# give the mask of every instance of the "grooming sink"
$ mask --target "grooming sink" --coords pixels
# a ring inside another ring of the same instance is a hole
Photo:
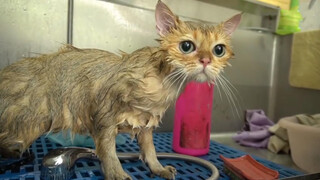
[[[21,179],[22,180],[36,180],[40,179],[42,157],[51,150],[61,147],[57,144],[53,143],[43,135],[33,143],[30,149],[35,155],[35,159],[32,163],[26,164],[19,168],[18,169],[8,170],[0,175],[0,179],[13,180]],[[218,168],[220,175],[219,179],[230,179],[223,171],[223,161],[219,158],[219,154],[229,158],[234,158],[242,156],[248,153],[246,153],[229,147],[218,142],[220,138],[212,136],[215,141],[211,141],[209,154],[200,157],[211,162]],[[191,179],[197,180],[200,179],[206,179],[211,175],[209,170],[197,164],[191,163],[183,160],[161,159],[160,162],[164,165],[173,165],[177,170],[177,174],[176,179],[180,180]],[[75,168],[75,172],[71,179],[103,179],[103,175],[100,169],[100,165],[98,161],[84,159],[76,162]],[[140,179],[162,179],[151,175],[149,169],[139,160],[120,160],[125,171],[129,173],[133,179],[139,180]],[[290,177],[299,175],[303,173],[296,169],[289,168],[256,156],[253,153],[253,156],[257,161],[270,168],[278,171],[280,178]],[[157,152],[166,152],[168,153],[173,152],[171,147],[172,133],[154,133],[154,141]],[[132,142],[130,136],[126,136],[126,143],[116,147],[118,152],[139,152],[139,148],[135,139]]]

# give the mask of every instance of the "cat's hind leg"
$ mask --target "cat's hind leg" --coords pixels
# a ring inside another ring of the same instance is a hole
[[[5,158],[18,158],[20,157],[22,153],[19,149],[20,148],[16,149],[11,149],[7,147],[5,147],[0,144],[1,148],[0,146],[0,157]]]
[[[23,138],[16,138],[11,136],[10,138],[0,140],[0,156],[4,158],[21,158],[22,154],[26,151],[35,139]]]

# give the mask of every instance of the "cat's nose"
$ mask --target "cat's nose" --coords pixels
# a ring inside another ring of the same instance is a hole
[[[211,64],[211,59],[209,58],[202,58],[199,60],[202,65],[203,63],[204,69],[210,62]]]

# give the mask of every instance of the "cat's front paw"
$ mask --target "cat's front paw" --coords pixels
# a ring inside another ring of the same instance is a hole
[[[176,176],[177,172],[175,168],[171,166],[165,166],[163,170],[161,172],[160,170],[159,176],[166,179],[171,179],[169,180],[174,179],[175,179],[175,174]]]
[[[132,179],[126,172],[121,169],[118,169],[114,167],[112,168],[108,168],[104,169],[103,167],[104,167],[102,164],[102,171],[104,174],[104,176],[105,180],[132,180]]]

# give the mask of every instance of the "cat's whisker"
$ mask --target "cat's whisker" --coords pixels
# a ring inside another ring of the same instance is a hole
[[[218,72],[218,74],[221,70],[221,68],[219,67],[213,67],[211,68],[214,72]]]
[[[163,83],[164,84],[165,84],[177,74],[179,73],[179,71],[181,71],[181,70],[178,71],[175,71],[174,71],[164,78]]]
[[[224,88],[224,92],[226,93],[227,97],[230,101],[229,101],[234,107],[235,108],[236,108],[233,98],[233,96],[231,92],[230,93],[230,89],[224,80],[219,76],[219,79],[221,83],[223,88]]]
[[[168,81],[168,83],[175,79],[176,78],[181,75],[182,72],[183,74],[183,69],[181,69],[175,73],[169,78],[168,79],[167,83]]]
[[[235,87],[226,77],[221,74],[221,76],[224,80],[230,89],[230,91],[233,95],[234,98],[236,102],[240,109],[241,106],[241,103],[239,101],[237,97],[239,97],[239,91]],[[240,99],[241,101],[241,96]]]
[[[165,84],[169,82],[171,81],[169,80],[171,80],[176,76],[180,74],[182,71],[183,73],[183,69],[179,69],[176,71],[174,71],[170,74],[163,80],[163,84]]]
[[[225,93],[226,93],[227,97],[227,98],[229,102],[233,107],[232,109],[235,109],[236,114],[240,119],[240,115],[238,107],[239,108],[240,108],[240,104],[237,98],[237,97],[233,91],[234,88],[236,91],[236,88],[224,77],[220,74],[218,77],[223,88]],[[230,88],[230,85],[232,85],[232,88]],[[232,111],[233,113],[235,112],[233,111]]]
[[[215,83],[214,82],[215,85],[218,89],[219,96],[222,101],[222,98],[220,86],[218,83],[217,79],[216,77],[214,81]]]
[[[184,77],[181,83],[180,84],[179,88],[178,89],[176,97],[178,97],[179,96],[182,85],[186,82],[185,81],[187,78],[188,77],[187,74],[184,74]]]
[[[176,83],[177,81],[178,80],[182,78],[184,74],[185,73],[181,72],[176,76],[175,77],[177,78],[173,79],[173,80],[171,84],[169,85],[168,89],[170,89],[172,85]]]
[[[207,68],[208,75],[210,76],[210,80],[211,78],[214,83],[216,78],[218,75],[219,75],[216,70],[215,70],[212,68]]]
[[[222,91],[225,93],[228,103],[231,104],[231,102],[229,98],[230,98],[228,95],[226,90],[225,89],[224,85],[221,81],[221,79],[218,75],[217,78],[218,79],[216,79],[219,85],[220,86],[221,86]]]
[[[238,91],[234,86],[226,77],[221,74],[220,73],[221,78],[225,80],[227,84],[229,84],[238,94]]]

